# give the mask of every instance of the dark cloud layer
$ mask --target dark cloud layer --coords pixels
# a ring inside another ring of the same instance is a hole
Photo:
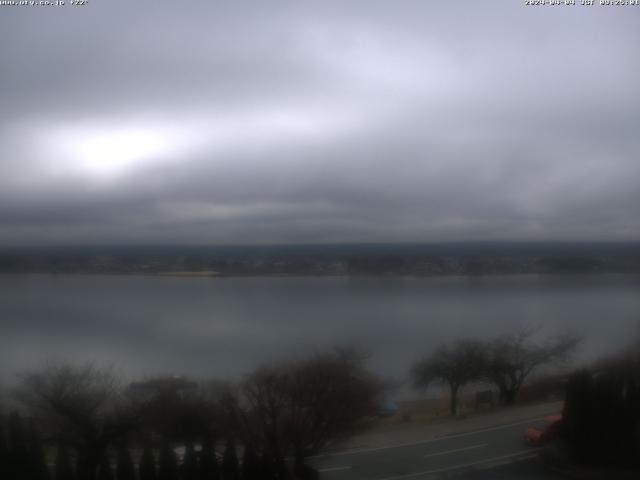
[[[0,244],[96,243],[260,243],[344,241],[543,240],[637,240],[639,232],[640,176],[638,123],[640,102],[639,7],[528,7],[513,1],[440,3],[424,2],[129,2],[101,0],[84,7],[0,7]]]

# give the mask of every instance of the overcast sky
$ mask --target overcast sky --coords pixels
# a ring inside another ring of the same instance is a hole
[[[183,243],[261,243],[484,240],[638,240],[640,232],[640,7],[525,7],[522,1],[253,1],[140,1],[90,0],[86,7],[0,6],[0,244]]]

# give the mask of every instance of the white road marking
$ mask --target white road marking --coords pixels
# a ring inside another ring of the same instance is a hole
[[[460,448],[445,451],[428,454],[424,455],[424,458],[426,458],[445,455],[474,449],[485,447],[489,445],[486,443],[483,444],[479,444],[477,445]]]
[[[529,450],[524,450],[510,454],[490,458],[469,463],[454,465],[454,466],[413,473],[387,477],[377,480],[398,480],[415,477],[436,474],[474,466],[518,457],[522,457],[522,459],[528,458],[529,456],[533,456],[536,449],[527,449]]]
[[[322,473],[327,472],[339,471],[348,470],[352,468],[351,466],[337,466],[335,467],[331,467],[320,469],[318,469],[318,472]]]
[[[322,458],[342,456],[398,448],[421,445],[456,438],[492,431],[508,428],[515,426],[543,420],[549,415],[541,417],[532,418],[520,421],[482,429],[469,432],[447,435],[441,437],[418,441],[378,447],[348,450],[339,452],[322,454],[314,456],[308,457],[309,459],[316,458]]]

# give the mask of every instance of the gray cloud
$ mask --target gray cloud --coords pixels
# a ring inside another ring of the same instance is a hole
[[[636,9],[599,7],[529,8],[514,2],[427,4],[423,2],[316,2],[194,3],[96,1],[85,8],[3,7],[0,19],[0,106],[0,243],[11,244],[123,242],[148,243],[485,240],[542,239],[636,240],[639,233],[640,178],[638,120],[640,61],[633,48],[640,39]]]

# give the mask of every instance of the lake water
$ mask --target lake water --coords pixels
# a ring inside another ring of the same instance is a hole
[[[555,276],[506,276],[423,278],[195,278],[81,275],[1,275],[0,280],[0,376],[9,384],[15,373],[53,358],[111,363],[132,376],[157,373],[187,373],[201,377],[237,377],[264,361],[321,350],[334,346],[357,346],[371,353],[370,366],[388,376],[405,379],[411,363],[441,343],[465,336],[485,338],[513,331],[522,325],[538,325],[546,336],[573,330],[585,336],[578,359],[592,358],[626,344],[632,336],[640,334],[640,277],[608,275],[575,277]]]

